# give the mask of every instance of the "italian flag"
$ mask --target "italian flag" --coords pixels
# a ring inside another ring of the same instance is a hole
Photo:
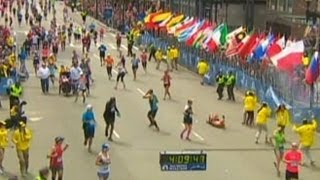
[[[210,36],[204,44],[206,48],[210,52],[216,52],[219,48],[219,46],[224,46],[227,41],[227,36],[228,32],[227,25],[223,24],[221,24],[215,29],[212,35],[213,36]]]

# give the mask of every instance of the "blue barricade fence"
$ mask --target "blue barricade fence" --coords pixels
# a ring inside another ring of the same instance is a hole
[[[5,95],[7,94],[7,90],[10,86],[16,82],[17,78],[15,77],[11,77],[7,78],[0,78],[0,95]]]
[[[177,44],[180,49],[180,64],[189,69],[195,72],[197,71],[196,67],[199,60],[203,58],[209,61],[210,65],[210,72],[205,77],[205,82],[211,85],[215,85],[215,77],[218,71],[222,70],[223,72],[232,71],[236,74],[236,88],[242,90],[254,90],[259,98],[260,102],[267,102],[275,110],[280,103],[284,103],[290,110],[292,114],[292,120],[296,123],[301,123],[303,118],[308,118],[312,115],[315,115],[320,120],[320,108],[316,107],[310,108],[309,97],[309,91],[302,85],[291,80],[293,85],[288,86],[289,77],[278,72],[270,71],[269,75],[265,75],[253,76],[242,68],[241,66],[227,64],[219,57],[215,57],[212,55],[204,54],[200,55],[196,50]],[[158,48],[164,50],[168,47],[170,41],[170,37],[156,37],[147,32],[140,38],[139,42],[144,45],[149,45],[152,43]],[[301,94],[305,95],[307,96],[300,98]]]

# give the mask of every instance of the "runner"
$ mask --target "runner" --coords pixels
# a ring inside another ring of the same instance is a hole
[[[116,38],[117,51],[120,51],[121,45],[121,37],[120,33],[117,33]]]
[[[259,143],[259,139],[262,131],[266,132],[265,133],[265,143],[269,143],[268,131],[268,127],[267,126],[268,120],[271,115],[271,110],[266,102],[263,102],[259,110],[258,108],[257,115],[256,124],[258,128],[258,130],[255,137],[256,137],[255,143],[257,144]]]
[[[286,141],[284,133],[284,129],[282,127],[278,127],[274,132],[272,138],[271,137],[270,142],[274,147],[274,151],[276,158],[276,162],[274,162],[275,167],[276,167],[278,177],[279,175],[280,177],[280,164],[283,158],[284,154],[285,145]],[[273,145],[272,139],[276,140],[275,141],[275,143]]]
[[[82,125],[84,132],[84,145],[87,146],[88,144],[88,152],[91,152],[91,148],[95,132],[95,128],[96,124],[95,116],[94,114],[92,105],[88,104],[90,105],[87,105],[86,110],[83,114],[82,117],[82,121],[83,125]]]
[[[52,180],[56,180],[57,175],[58,176],[58,180],[62,180],[63,178],[63,153],[68,149],[69,145],[67,144],[66,143],[63,147],[64,138],[59,136],[55,138],[55,143],[53,147],[52,148],[50,155],[47,156],[47,158],[50,158],[50,166],[52,178]]]
[[[299,150],[298,152],[298,144],[294,142],[293,142],[291,146],[292,146],[290,150],[289,150],[285,153],[283,161],[287,164],[286,169],[286,174],[285,176],[286,180],[298,180],[299,178],[299,170],[300,172],[299,166],[303,165],[302,164],[302,154]]]
[[[147,72],[147,60],[148,56],[146,50],[144,49],[140,57],[141,59],[142,66],[145,72],[146,74]]]
[[[99,50],[99,54],[101,66],[103,66],[103,65],[105,58],[105,54],[107,50],[107,47],[103,44],[101,44],[98,49]]]
[[[164,71],[164,74],[161,80],[163,81],[164,89],[165,89],[164,98],[162,99],[166,100],[167,94],[170,100],[171,98],[171,92],[170,94],[169,90],[171,83],[171,79],[172,79],[169,73],[169,70],[165,70],[167,71]]]
[[[78,88],[76,91],[76,95],[75,102],[79,101],[78,100],[79,94],[80,92],[83,99],[83,101],[81,102],[85,103],[86,101],[86,93],[87,89],[86,85],[87,79],[83,73],[80,73],[80,77],[79,81]]]
[[[25,123],[21,122],[20,123],[19,129],[15,130],[13,134],[13,138],[12,140],[13,142],[16,146],[17,154],[19,161],[20,167],[20,171],[22,175],[22,176],[26,176],[27,172],[28,174],[29,162],[29,153],[30,145],[32,138],[32,131],[27,128]]]
[[[125,86],[124,78],[127,72],[126,68],[125,67],[122,62],[119,62],[116,67],[117,69],[118,67],[118,74],[117,76],[115,89],[117,90],[119,81],[121,81],[123,85],[123,88],[126,89],[126,84]]]
[[[102,148],[101,152],[98,155],[96,159],[96,164],[98,167],[97,176],[98,174],[99,180],[107,180],[109,177],[110,172],[110,168],[109,167],[111,162],[110,158],[109,151],[110,148],[108,144],[104,144],[103,143]]]
[[[113,141],[112,137],[114,128],[115,118],[116,114],[119,118],[120,117],[120,113],[117,107],[116,103],[116,99],[115,97],[111,97],[109,101],[106,103],[105,110],[103,114],[104,119],[106,123],[105,134],[106,137],[111,141]],[[109,131],[109,126],[110,128],[110,134]]]
[[[133,80],[135,81],[136,80],[138,67],[139,67],[140,59],[136,57],[136,54],[134,54],[133,53],[131,62],[132,66],[133,76],[134,76]]]
[[[184,110],[184,115],[183,122],[185,126],[185,127],[181,133],[180,136],[181,140],[182,139],[184,138],[184,134],[187,132],[186,140],[191,141],[190,136],[192,129],[193,118],[192,117],[193,113],[192,106],[193,102],[192,100],[188,100]]]
[[[109,79],[110,81],[112,77],[112,70],[114,63],[114,59],[110,56],[112,55],[108,54],[106,59],[105,60],[105,61],[107,72]]]
[[[8,130],[6,128],[6,123],[4,121],[0,121],[0,174],[2,175],[4,172],[3,162],[5,153],[5,149],[7,148],[9,143],[8,142]]]
[[[157,131],[161,131],[160,130],[157,123],[155,119],[158,109],[158,99],[156,95],[154,94],[152,89],[150,89],[143,97],[144,99],[148,99],[149,100],[150,108],[149,112],[148,112],[147,116],[150,122],[149,127],[155,126]]]

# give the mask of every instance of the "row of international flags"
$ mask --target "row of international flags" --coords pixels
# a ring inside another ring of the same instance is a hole
[[[202,20],[194,17],[189,17],[182,14],[176,14],[169,12],[155,12],[147,15],[144,20],[145,27],[151,29],[156,29],[167,32],[170,35],[175,37],[179,42],[183,42],[188,46],[205,50],[211,53],[223,52],[228,57],[232,57],[236,56],[247,62],[263,62],[271,63],[281,70],[291,73],[294,71],[297,66],[303,64],[304,53],[305,49],[303,41],[288,40],[283,36],[277,35],[267,32],[258,32],[254,31],[248,32],[247,29],[241,26],[232,31],[228,31],[228,26],[224,23],[217,25],[206,20]],[[310,84],[318,78],[319,74],[319,62],[318,53],[316,52],[312,59],[308,69],[312,68],[313,70],[308,70],[306,75],[307,83]],[[307,78],[307,74],[310,71],[308,76],[313,78]]]

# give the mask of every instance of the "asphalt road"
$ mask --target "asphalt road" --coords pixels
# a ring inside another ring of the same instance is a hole
[[[83,136],[81,126],[81,115],[87,105],[80,102],[74,104],[74,97],[59,96],[57,86],[51,87],[49,95],[42,95],[39,80],[32,73],[30,79],[24,83],[25,92],[23,97],[28,103],[26,111],[30,120],[29,127],[34,131],[34,138],[30,152],[30,158],[31,164],[30,171],[36,174],[38,169],[48,164],[47,154],[53,144],[54,136],[64,136],[70,147],[64,156],[65,168],[65,180],[86,180],[97,179],[96,174],[95,158],[100,149],[102,143],[108,142],[104,136],[104,123],[102,115],[106,101],[112,96],[116,96],[118,106],[121,112],[121,118],[116,120],[114,142],[110,142],[111,147],[112,167],[111,180],[174,180],[179,179],[192,180],[196,179],[207,180],[257,180],[269,180],[278,179],[273,165],[274,157],[273,150],[268,146],[263,144],[255,145],[254,140],[255,130],[241,126],[242,114],[241,94],[237,93],[237,103],[232,103],[224,100],[218,102],[214,88],[200,85],[200,77],[182,68],[177,72],[172,72],[172,100],[162,101],[164,91],[160,79],[166,66],[162,65],[161,70],[155,70],[155,62],[148,63],[148,73],[144,73],[141,67],[138,71],[138,80],[134,82],[131,70],[125,78],[127,86],[126,90],[120,89],[114,90],[115,80],[109,81],[104,67],[100,67],[97,48],[91,47],[95,50],[90,53],[94,82],[91,93],[86,102],[93,105],[98,122],[93,148],[95,152],[90,154],[83,145]],[[204,172],[161,172],[159,164],[159,152],[167,150],[180,151],[185,149],[204,150],[208,155],[208,170]],[[179,135],[182,129],[182,112],[188,98],[194,99],[195,122],[191,142],[180,140]],[[159,133],[149,128],[146,114],[149,108],[148,102],[142,98],[142,94],[152,87],[159,98],[159,112],[157,118],[161,130]],[[209,113],[216,112],[226,115],[227,130],[219,130],[207,125],[205,122]],[[14,149],[7,149],[4,165],[7,171],[14,174],[19,174],[18,163]],[[71,64],[71,53],[74,48],[81,53],[81,45],[74,43],[74,45],[58,55],[58,63],[67,65]],[[302,168],[301,176],[303,180],[314,180],[320,177],[320,168]],[[118,57],[115,48],[115,35],[108,33],[104,42],[113,56]],[[18,43],[24,39],[28,28],[24,23],[22,27],[16,28]],[[8,116],[8,100],[3,100],[4,108],[0,110],[0,119]],[[59,2],[57,6],[58,12],[58,21],[62,23],[62,11],[63,7]],[[288,128],[287,135],[291,141],[297,140],[295,135]],[[80,23],[79,12],[72,15],[73,22]],[[317,161],[320,157],[319,150],[313,152]],[[275,126],[272,120],[270,128]],[[31,60],[28,65],[31,71]],[[90,17],[88,23],[94,21]],[[126,51],[126,47],[122,47],[122,51]],[[48,21],[44,25],[48,28]],[[316,147],[320,147],[318,142]],[[130,68],[129,60],[127,62]]]

